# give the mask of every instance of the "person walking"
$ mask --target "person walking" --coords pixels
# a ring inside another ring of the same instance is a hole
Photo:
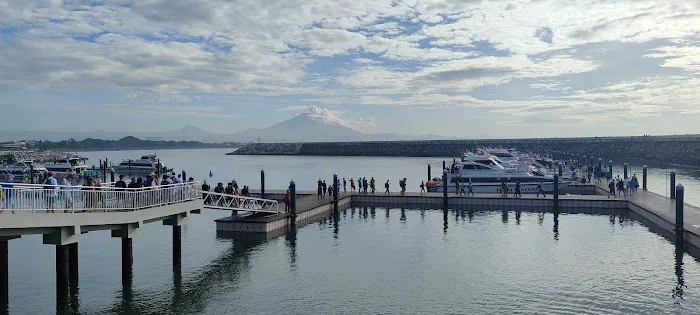
[[[356,188],[354,179],[352,178],[350,178],[351,192],[354,192]]]
[[[347,191],[346,187],[347,183],[346,179],[343,177],[343,191],[346,192],[347,192]]]
[[[325,198],[326,197],[327,189],[327,185],[325,181],[326,180],[323,180],[322,185],[322,198]]]
[[[389,191],[390,185],[389,180],[387,180],[385,184],[385,194],[390,194],[390,189]]]
[[[425,182],[423,181],[421,181],[420,188],[420,194],[422,194],[426,193],[425,188]]]
[[[404,195],[406,190],[407,179],[405,178],[402,179],[404,180],[400,180],[399,185],[400,183],[401,191],[401,195]]]
[[[322,198],[323,190],[322,185],[322,181],[319,177],[319,180],[317,182],[317,198]]]
[[[546,197],[545,193],[543,189],[543,184],[541,181],[539,184],[538,182],[537,189],[537,197],[539,197],[540,193],[544,196],[542,197]]]
[[[371,193],[374,194],[376,189],[376,183],[374,177],[371,177],[370,181],[370,185]]]
[[[516,180],[515,189],[514,197],[515,196],[522,197],[521,190],[521,184],[519,180]]]
[[[612,196],[614,197],[616,196],[615,187],[615,181],[613,180],[608,183],[609,193],[608,197]]]
[[[366,178],[364,176],[363,178],[363,186],[364,194],[367,194],[368,192],[368,182]]]
[[[471,178],[470,178],[468,183],[467,186],[468,190],[467,192],[467,196],[472,195],[470,196],[474,196],[473,188],[473,184]]]

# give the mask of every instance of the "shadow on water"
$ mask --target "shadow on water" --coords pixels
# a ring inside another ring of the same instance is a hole
[[[132,290],[131,282],[124,286],[118,303],[101,313],[108,314],[187,314],[200,312],[206,307],[211,289],[224,283],[229,284],[239,282],[239,278],[249,266],[250,255],[253,249],[267,242],[268,237],[261,235],[256,235],[239,233],[223,234],[217,233],[217,238],[232,239],[232,247],[226,251],[219,257],[206,266],[202,268],[187,280],[183,282],[181,267],[173,266],[173,285],[168,295],[160,292]],[[290,267],[296,266],[296,230],[285,232],[285,243],[288,247]]]
[[[675,273],[677,281],[676,282],[676,286],[673,290],[672,297],[675,299],[683,299],[684,291],[687,287],[684,282],[683,269],[683,257],[685,252],[683,246],[678,246],[678,244],[675,248]]]

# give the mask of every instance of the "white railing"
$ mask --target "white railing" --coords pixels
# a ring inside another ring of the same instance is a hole
[[[19,184],[14,184],[12,188],[0,187],[0,210],[25,211],[31,211],[32,213],[55,212],[69,213],[82,212],[133,211],[152,207],[201,199],[202,197],[198,182],[188,182],[188,183],[136,188],[97,187],[83,186],[52,186],[49,190],[45,185]]]
[[[258,212],[280,213],[280,212],[277,200],[272,200],[228,194],[211,192],[201,192],[204,196],[204,207],[209,208],[227,210],[253,211]]]

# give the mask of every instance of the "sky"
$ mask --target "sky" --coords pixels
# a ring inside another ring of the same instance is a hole
[[[311,109],[326,109],[345,122],[367,132],[390,132],[411,135],[431,134],[462,137],[550,137],[700,133],[700,0],[449,0],[337,0],[248,0],[244,1],[150,0],[64,0],[0,0],[0,130],[113,131],[166,131],[192,124],[210,132],[227,133],[268,126]]]

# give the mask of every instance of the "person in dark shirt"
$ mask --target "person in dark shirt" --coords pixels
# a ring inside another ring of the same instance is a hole
[[[135,177],[132,177],[128,185],[127,184],[127,188],[133,189],[138,188],[138,186],[137,181]]]
[[[115,181],[114,187],[119,188],[127,188],[127,185],[123,179],[124,177],[124,175],[119,175],[119,179],[116,183]]]
[[[205,180],[202,185],[201,188],[202,192],[202,196],[204,204],[209,204],[209,200],[210,198],[208,193],[210,190],[210,184],[209,186],[206,180]]]

